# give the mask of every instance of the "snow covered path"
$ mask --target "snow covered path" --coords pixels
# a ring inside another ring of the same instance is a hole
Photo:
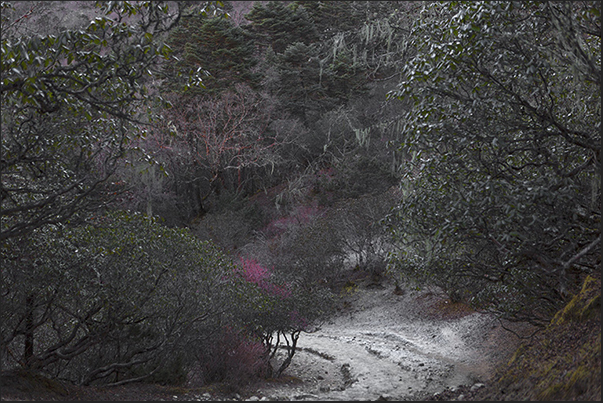
[[[303,382],[295,384],[271,384],[260,389],[252,399],[279,400],[347,401],[352,400],[412,400],[462,385],[478,385],[491,375],[495,364],[509,355],[518,340],[511,334],[501,329],[499,323],[490,316],[479,313],[468,313],[455,318],[442,319],[435,316],[434,304],[445,303],[443,295],[426,291],[406,291],[402,296],[393,293],[393,285],[389,284],[378,288],[361,289],[351,296],[351,311],[339,316],[316,332],[302,334],[298,342],[298,350],[291,365],[283,374],[298,378]]]

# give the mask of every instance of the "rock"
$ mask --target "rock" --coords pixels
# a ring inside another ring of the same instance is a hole
[[[477,383],[472,386],[471,385],[470,391],[473,392],[485,386],[483,383]]]
[[[252,396],[245,400],[248,401],[258,401],[260,400],[259,397],[258,397],[254,395],[255,396]]]
[[[302,400],[309,399],[314,400],[318,398],[319,397],[313,394],[300,394],[300,395],[293,396],[295,400]]]

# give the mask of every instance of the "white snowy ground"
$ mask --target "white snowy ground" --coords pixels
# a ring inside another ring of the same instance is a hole
[[[494,365],[509,357],[520,340],[511,333],[502,329],[498,321],[486,314],[473,313],[454,319],[438,319],[433,314],[433,303],[445,300],[444,295],[428,291],[405,291],[403,295],[395,295],[393,284],[382,284],[382,288],[361,288],[350,297],[351,311],[336,318],[313,333],[303,333],[298,340],[298,349],[290,367],[282,374],[299,378],[303,382],[294,384],[273,383],[259,388],[249,400],[288,400],[337,401],[364,400],[413,400],[461,385],[479,387],[493,375]]]

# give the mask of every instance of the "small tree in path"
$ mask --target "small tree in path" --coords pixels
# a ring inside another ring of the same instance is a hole
[[[265,358],[269,363],[266,376],[271,377],[279,377],[289,366],[295,354],[298,340],[302,332],[309,331],[314,324],[324,316],[329,305],[326,298],[319,302],[318,296],[325,298],[325,294],[316,293],[292,283],[285,283],[279,280],[275,272],[267,268],[254,259],[241,258],[240,263],[239,275],[248,282],[256,286],[255,291],[247,296],[255,300],[255,305],[249,302],[245,305],[255,308],[251,311],[245,325],[257,338],[261,340],[265,348]],[[286,351],[285,359],[273,366],[278,350],[284,347]]]

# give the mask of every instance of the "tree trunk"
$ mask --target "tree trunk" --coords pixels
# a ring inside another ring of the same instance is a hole
[[[275,374],[275,378],[279,378],[284,371],[284,370],[288,368],[296,351],[296,347],[301,331],[295,331],[291,333],[291,345],[287,345],[287,356],[278,369]],[[286,340],[286,335],[285,338]]]
[[[24,343],[23,362],[26,368],[30,368],[33,363],[34,351],[34,304],[35,298],[33,294],[29,294],[25,300],[25,306],[26,310],[25,317],[25,329],[24,333],[25,339]]]

